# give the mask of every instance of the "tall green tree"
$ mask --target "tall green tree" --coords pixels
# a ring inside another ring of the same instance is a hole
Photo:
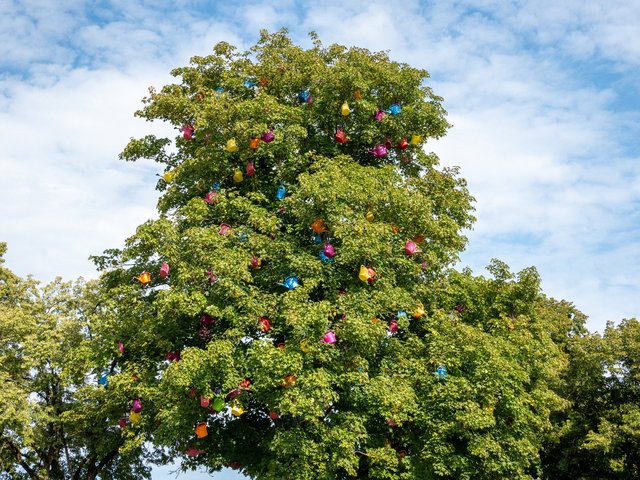
[[[551,336],[558,326],[540,314],[539,278],[532,268],[515,276],[500,262],[492,264],[492,280],[448,271],[467,241],[462,232],[472,224],[472,199],[456,169],[439,168],[437,155],[427,152],[428,139],[441,137],[449,126],[440,99],[428,86],[428,72],[389,60],[388,54],[334,45],[325,48],[313,35],[310,49],[295,46],[284,32],[265,33],[249,52],[239,52],[226,42],[215,46],[213,55],[192,58],[191,65],[172,71],[179,82],[151,91],[139,116],[168,122],[176,127],[176,138],[133,138],[122,154],[124,160],[151,159],[161,164],[159,218],[142,224],[124,246],[94,259],[103,270],[103,314],[92,350],[96,364],[113,365],[112,382],[121,399],[128,397],[129,430],[153,439],[186,468],[202,465],[214,471],[228,464],[258,479],[329,479],[530,478],[539,472],[538,452],[552,413],[565,405],[554,391],[566,358]],[[113,348],[123,341],[125,354],[114,357]]]
[[[122,407],[104,385],[97,384],[100,373],[92,368],[88,349],[91,333],[90,319],[98,306],[93,286],[78,282],[74,284],[57,280],[41,289],[33,279],[21,279],[3,266],[6,244],[0,244],[0,386],[0,478],[37,480],[139,478],[148,477],[148,470],[142,463],[142,447],[123,449],[126,437],[119,431],[118,420]]]

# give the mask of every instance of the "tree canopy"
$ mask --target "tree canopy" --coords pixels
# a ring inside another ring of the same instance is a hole
[[[185,467],[203,465],[215,470],[230,464],[253,478],[524,478],[540,470],[537,452],[551,425],[550,416],[567,403],[554,390],[568,359],[552,335],[566,336],[568,326],[541,314],[539,277],[531,268],[514,277],[499,261],[492,265],[494,280],[449,271],[466,242],[462,231],[472,225],[472,198],[455,169],[439,168],[437,155],[426,151],[427,140],[444,135],[448,126],[440,98],[429,89],[427,72],[390,60],[386,54],[334,45],[325,48],[314,35],[312,49],[297,47],[283,31],[263,36],[249,52],[238,52],[225,42],[215,46],[213,55],[193,58],[190,66],[172,71],[179,81],[150,92],[139,117],[173,123],[177,137],[133,139],[121,155],[126,161],[150,157],[165,168],[158,183],[160,218],[141,225],[122,250],[112,250],[95,260],[107,270],[102,281],[111,313],[95,349],[104,364],[116,363],[112,382],[125,398],[145,405],[133,428],[149,432],[172,458],[183,457]],[[114,360],[113,347],[122,340],[126,353]]]

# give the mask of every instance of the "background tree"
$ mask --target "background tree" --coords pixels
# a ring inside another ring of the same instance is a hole
[[[23,280],[4,267],[2,258],[7,244],[0,244],[0,385],[0,479],[50,479],[143,478],[149,473],[142,463],[141,447],[127,451],[120,450],[125,438],[119,431],[117,420],[121,410],[104,386],[96,384],[98,378],[87,360],[87,343],[91,333],[89,317],[97,307],[94,287],[80,282],[73,284],[57,280],[41,289],[32,278]]]
[[[182,457],[184,469],[202,464],[214,471],[227,464],[259,479],[414,478],[528,478],[540,472],[538,453],[543,436],[551,428],[550,414],[566,405],[554,391],[566,359],[552,335],[567,335],[566,325],[543,315],[538,274],[531,268],[515,276],[499,261],[491,265],[492,280],[448,270],[467,241],[461,232],[472,224],[471,198],[455,169],[438,168],[438,157],[425,151],[425,141],[444,135],[448,125],[439,99],[426,84],[428,73],[390,60],[386,54],[335,45],[325,48],[314,36],[312,49],[298,48],[283,31],[262,37],[249,52],[240,53],[226,43],[217,44],[211,56],[193,58],[190,66],[172,71],[180,82],[151,90],[139,117],[170,122],[178,130],[175,140],[150,136],[132,140],[121,155],[126,160],[149,158],[165,166],[158,184],[160,218],[141,225],[122,250],[111,250],[94,260],[104,270],[102,318],[92,350],[96,364],[112,365],[111,394],[128,400],[130,441],[145,435],[165,447],[169,458]],[[125,345],[122,356],[112,354],[119,341]]]
[[[603,334],[584,335],[574,338],[568,345],[570,360],[569,367],[564,374],[566,384],[561,393],[571,402],[571,408],[556,418],[558,426],[556,435],[545,450],[543,458],[547,478],[561,479],[566,478],[591,479],[601,478],[620,479],[640,478],[640,395],[640,323],[635,319],[623,320],[617,327],[609,323]]]

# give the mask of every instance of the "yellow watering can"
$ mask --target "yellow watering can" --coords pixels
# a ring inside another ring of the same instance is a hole
[[[227,141],[225,149],[229,152],[232,153],[236,152],[238,149],[237,143],[235,139],[236,138],[232,138]]]
[[[241,416],[244,412],[244,410],[241,406],[237,405],[234,405],[232,408],[232,415],[236,417],[237,417]]]

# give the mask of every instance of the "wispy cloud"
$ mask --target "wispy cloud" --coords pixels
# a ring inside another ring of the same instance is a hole
[[[126,234],[124,228],[132,232],[138,224],[153,215],[154,179],[155,167],[143,164],[131,166],[127,172],[117,160],[117,154],[130,136],[142,134],[145,125],[132,119],[131,105],[138,101],[142,87],[149,79],[129,77],[115,71],[90,72],[76,69],[54,85],[43,87],[27,85],[12,88],[10,98],[0,115],[0,130],[2,134],[5,186],[0,193],[0,202],[3,206],[3,238],[10,241],[9,259],[18,263],[22,274],[28,272],[47,280],[54,274],[90,275],[94,272],[86,258],[90,253],[121,244]],[[159,78],[167,74],[156,71]]]
[[[590,2],[463,1],[453,2],[388,1],[324,2],[270,0],[213,5],[199,0],[182,6],[167,2],[113,1],[100,8],[79,0],[54,9],[48,2],[6,1],[5,15],[0,18],[0,125],[1,159],[8,182],[0,194],[3,210],[2,238],[10,241],[9,264],[18,271],[47,279],[58,273],[68,276],[92,273],[86,256],[121,244],[139,223],[154,215],[156,167],[148,164],[122,164],[115,158],[129,139],[156,127],[131,117],[148,86],[167,83],[169,69],[186,63],[192,54],[206,54],[214,43],[223,39],[244,48],[256,39],[259,28],[289,27],[295,40],[308,46],[307,32],[317,31],[324,42],[363,46],[372,50],[389,50],[393,58],[430,70],[434,91],[443,96],[454,127],[446,138],[428,145],[448,165],[460,165],[476,202],[478,219],[461,262],[479,271],[495,256],[518,268],[534,265],[541,271],[546,293],[570,299],[592,317],[591,327],[601,328],[606,320],[639,315],[640,219],[640,148],[637,142],[640,95],[636,80],[640,69],[640,7],[632,2],[614,7],[602,0]]]
[[[186,63],[191,55],[208,53],[212,45],[223,39],[239,44],[239,37],[226,32],[226,27],[214,20],[194,18],[187,14],[175,32],[171,31],[171,18],[163,17],[156,26],[162,26],[159,32],[137,21],[147,13],[146,22],[159,14],[150,8],[136,9],[131,5],[116,12],[98,12],[101,21],[92,25],[85,5],[78,3],[73,16],[64,10],[49,10],[46,2],[41,10],[36,4],[13,4],[17,26],[29,25],[4,45],[7,49],[19,44],[27,49],[21,55],[2,59],[6,74],[0,80],[0,140],[3,146],[0,154],[6,181],[0,195],[3,213],[2,239],[9,242],[8,262],[22,275],[31,274],[46,281],[56,276],[95,276],[95,271],[87,256],[121,245],[140,223],[155,216],[156,184],[158,167],[149,163],[124,164],[116,158],[130,138],[148,133],[150,129],[165,136],[176,133],[162,125],[150,125],[132,116],[149,86],[170,82],[169,69]],[[61,26],[59,30],[48,28],[35,32],[43,22]],[[1,18],[0,25],[10,24],[9,19]]]
[[[626,28],[640,18],[640,9],[628,7],[622,15],[603,3],[586,7],[577,2],[532,4],[528,2],[482,2],[432,3],[408,2],[400,11],[388,2],[357,4],[341,10],[339,18],[327,5],[310,6],[302,27],[317,30],[324,39],[391,51],[393,57],[429,69],[435,91],[443,96],[454,127],[446,138],[431,145],[445,165],[459,164],[477,201],[477,222],[461,262],[479,270],[494,256],[503,259],[518,269],[532,264],[540,269],[548,295],[569,298],[592,317],[591,328],[602,328],[605,320],[639,315],[637,270],[640,265],[640,224],[638,216],[640,171],[636,157],[637,111],[619,112],[619,96],[640,98],[639,92],[622,88],[637,69],[638,57],[633,54],[640,37]],[[589,70],[618,72],[607,80]]]

